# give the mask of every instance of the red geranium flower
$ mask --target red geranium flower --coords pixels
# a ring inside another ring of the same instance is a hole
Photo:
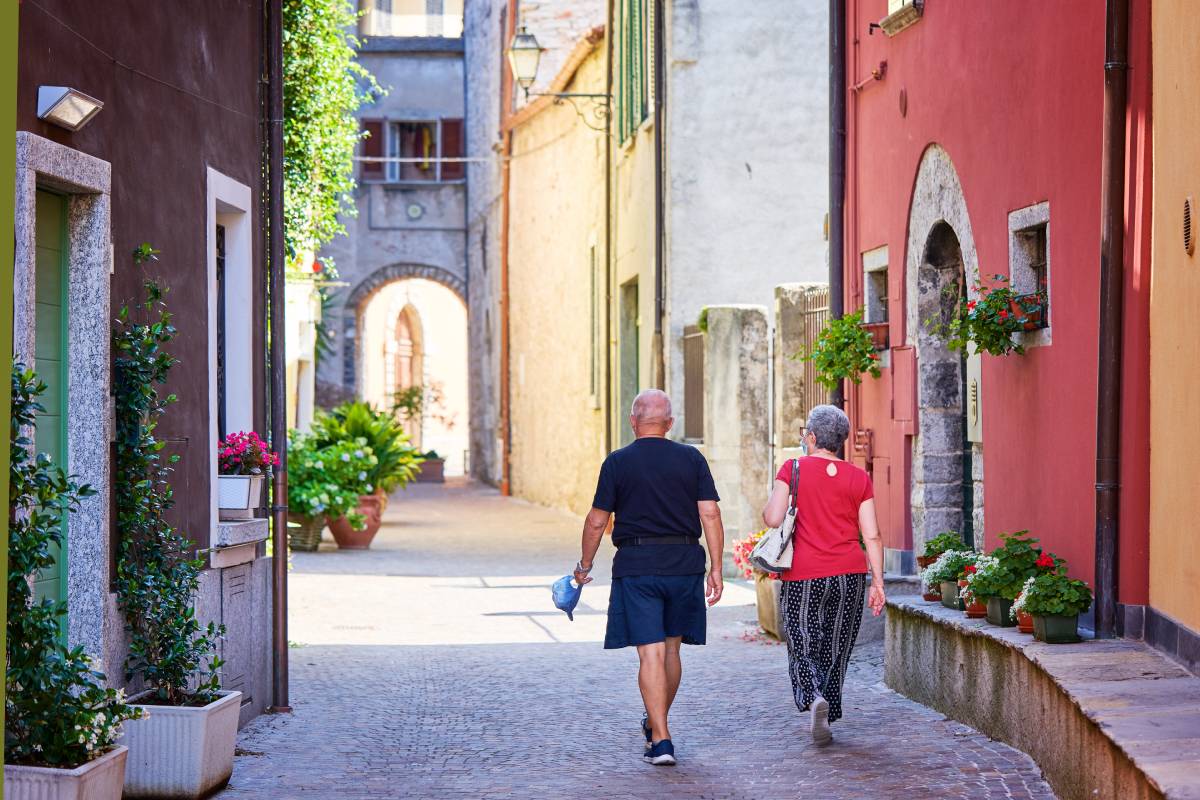
[[[977,304],[977,302],[973,300],[967,303],[967,306],[968,310],[974,310]]]
[[[1055,566],[1054,558],[1048,554],[1043,554],[1037,559],[1036,564],[1037,567],[1043,569],[1049,569]]]
[[[975,565],[968,565],[964,567],[964,573],[969,574],[974,574],[977,570]]]
[[[1008,312],[1004,310],[1000,310],[998,314],[998,318],[1002,320],[1006,320],[1008,316]]]

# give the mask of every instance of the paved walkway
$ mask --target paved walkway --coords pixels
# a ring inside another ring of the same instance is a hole
[[[754,595],[745,583],[727,586],[726,599],[710,615],[709,646],[684,649],[684,680],[671,724],[680,765],[661,769],[642,763],[635,652],[601,649],[608,579],[606,566],[585,590],[574,624],[551,607],[547,585],[577,559],[578,519],[501,497],[490,489],[453,484],[414,487],[391,502],[384,529],[368,552],[337,552],[329,542],[316,554],[295,554],[291,582],[291,694],[293,715],[260,717],[242,732],[233,777],[221,800],[307,798],[431,798],[545,798],[595,794],[611,798],[921,798],[1054,798],[1030,758],[887,690],[881,683],[882,650],[877,643],[858,649],[847,685],[846,718],[834,726],[836,742],[827,748],[814,748],[790,699],[783,648],[751,637]],[[606,543],[598,563],[612,559]]]

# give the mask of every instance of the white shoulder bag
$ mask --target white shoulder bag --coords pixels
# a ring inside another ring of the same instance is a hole
[[[793,554],[793,538],[797,509],[797,495],[799,483],[799,459],[792,459],[791,478],[789,488],[789,501],[788,508],[782,523],[766,532],[753,549],[750,555],[750,561],[754,567],[765,572],[779,574],[792,568]]]

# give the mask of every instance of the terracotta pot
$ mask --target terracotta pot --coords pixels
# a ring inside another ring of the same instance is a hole
[[[1018,629],[1021,633],[1030,634],[1034,633],[1034,624],[1032,615],[1022,610],[1017,610],[1017,625]]]
[[[916,561],[919,568],[924,569],[931,565],[937,560],[936,556],[932,557],[924,556],[917,556]]]
[[[419,467],[415,480],[419,483],[444,483],[444,471],[445,459],[426,459]]]
[[[1045,322],[1045,308],[1043,304],[1036,312],[1026,312],[1022,307],[1019,301],[1030,296],[1022,295],[1021,297],[1013,299],[1010,303],[1010,311],[1022,324],[1022,330],[1029,331],[1037,330],[1046,327]]]
[[[942,600],[942,595],[939,589],[936,591],[932,588],[928,588],[922,595],[924,601],[934,602],[938,602]]]
[[[886,350],[889,346],[889,322],[878,322],[876,323],[862,323],[862,327],[870,334],[874,348],[877,350]]]
[[[967,605],[964,610],[967,617],[973,619],[979,619],[986,618],[988,608],[986,603],[976,600]]]
[[[382,522],[382,501],[378,495],[365,495],[360,497],[357,512],[366,518],[363,529],[354,531],[349,521],[345,517],[329,521],[328,525],[340,549],[368,549]]]

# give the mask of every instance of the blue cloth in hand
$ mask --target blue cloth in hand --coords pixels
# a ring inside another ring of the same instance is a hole
[[[564,576],[555,582],[551,588],[555,606],[566,613],[569,619],[573,622],[573,611],[581,598],[582,586],[574,585],[572,576]]]

